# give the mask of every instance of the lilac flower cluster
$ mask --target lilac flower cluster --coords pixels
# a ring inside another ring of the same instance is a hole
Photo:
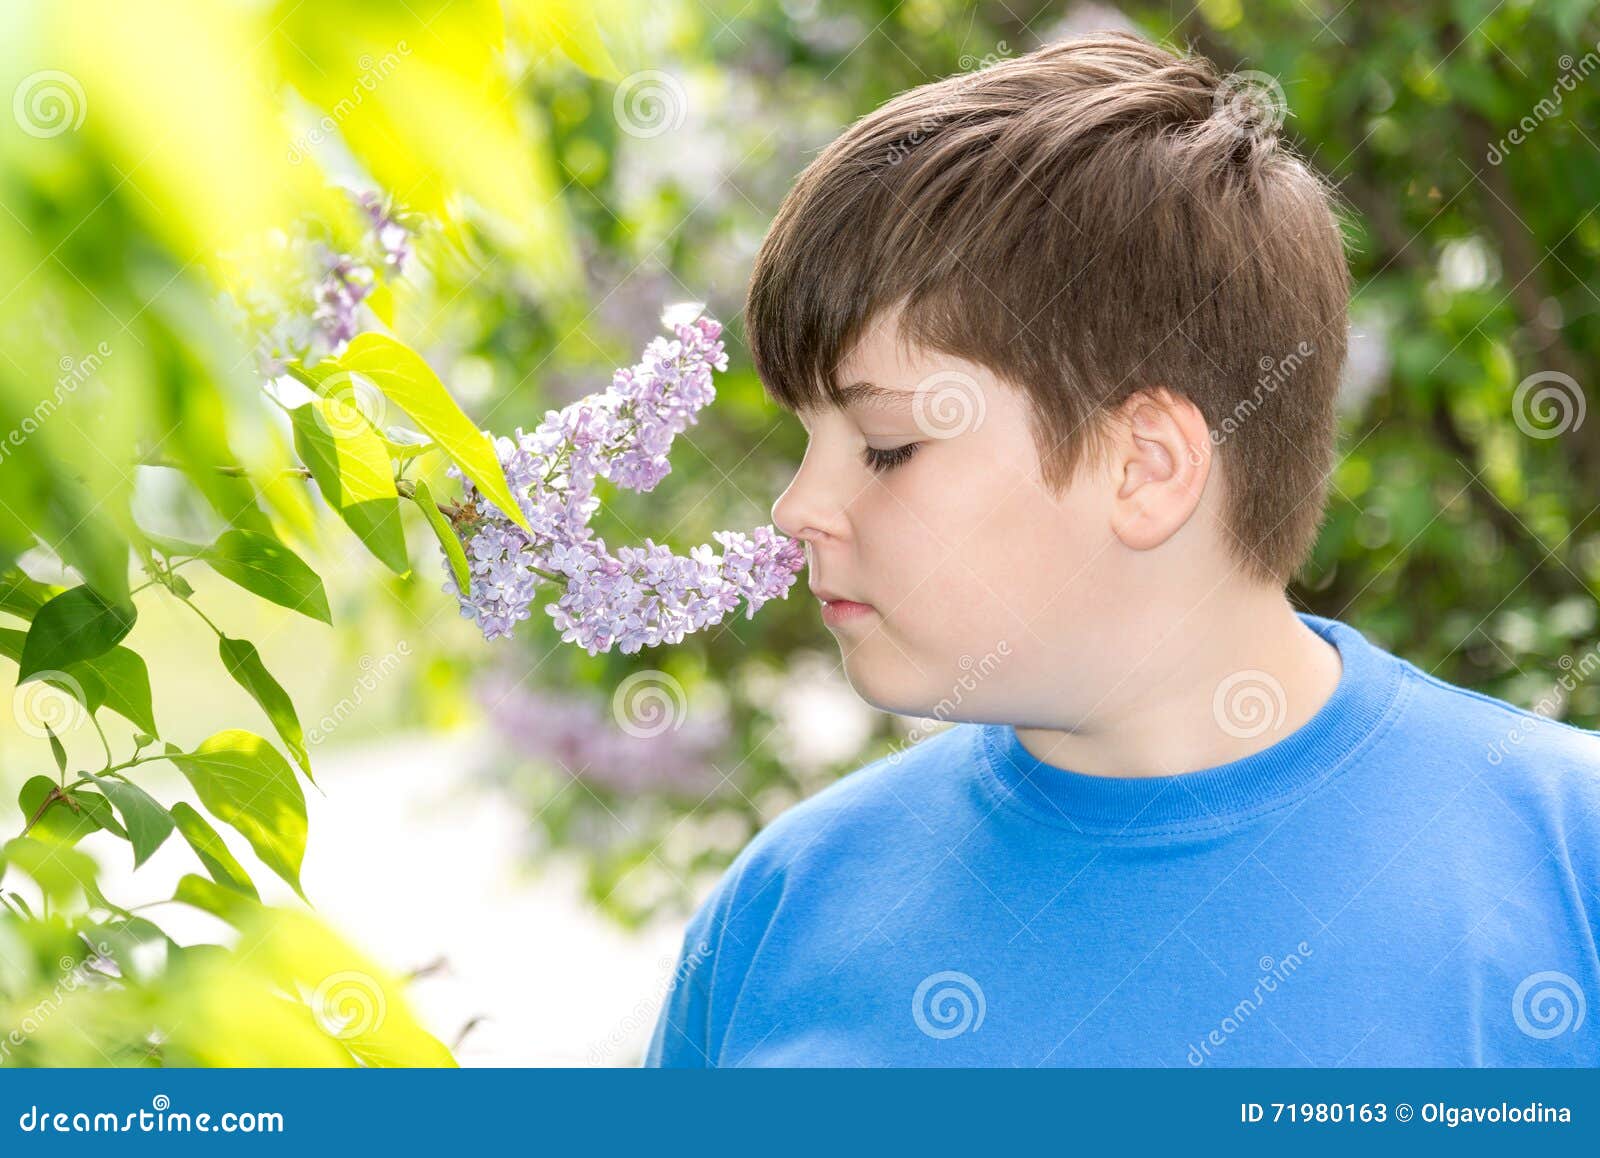
[[[309,365],[338,353],[362,328],[361,308],[383,282],[402,275],[411,251],[412,230],[403,223],[395,209],[376,192],[350,191],[368,223],[355,253],[343,253],[322,241],[303,236],[279,238],[278,268],[269,287],[249,286],[237,295],[243,323],[257,334],[256,357],[261,376],[272,379],[282,374],[285,362],[295,360]]]
[[[701,796],[721,780],[713,758],[730,733],[726,721],[719,716],[687,715],[675,728],[632,732],[622,729],[594,699],[525,686],[522,680],[502,671],[481,678],[475,689],[484,703],[491,705],[491,724],[514,752],[563,770],[569,775],[629,796],[665,789]]]
[[[311,318],[329,353],[336,353],[359,332],[358,308],[377,286],[379,278],[372,263],[380,262],[385,275],[399,275],[410,252],[410,233],[395,217],[392,211],[375,192],[361,191],[354,196],[368,220],[368,236],[365,248],[375,251],[366,255],[367,260],[348,254],[340,253],[325,245],[318,246],[325,271],[312,294],[316,304]]]
[[[562,595],[544,608],[567,642],[576,642],[592,655],[618,647],[627,655],[651,645],[680,642],[686,634],[720,622],[744,600],[748,619],[768,599],[785,597],[804,561],[803,546],[763,525],[748,534],[724,530],[713,535],[722,552],[705,543],[682,557],[652,540],[611,553],[588,524],[600,504],[593,487],[599,477],[627,489],[648,493],[671,470],[667,455],[673,440],[715,396],[711,373],[727,366],[719,322],[704,316],[687,320],[667,315],[675,338],[653,338],[638,365],[617,371],[609,388],[551,412],[534,431],[496,440],[496,449],[512,491],[532,530],[531,536],[504,516],[463,479],[468,509],[480,517],[464,526],[471,590],[462,593],[451,576],[444,585],[488,639],[509,635],[517,622],[528,618],[542,579],[562,585]]]

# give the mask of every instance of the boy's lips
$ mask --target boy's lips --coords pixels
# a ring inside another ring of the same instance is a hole
[[[845,598],[822,588],[812,587],[812,592],[822,603],[822,618],[829,627],[874,611],[870,604]]]

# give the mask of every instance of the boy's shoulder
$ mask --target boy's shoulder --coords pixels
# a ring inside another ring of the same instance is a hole
[[[1415,690],[1409,710],[1418,722],[1411,752],[1437,762],[1453,777],[1464,782],[1481,781],[1532,831],[1543,833],[1586,871],[1600,879],[1600,733],[1554,718],[1555,697],[1532,710],[1444,681],[1402,660]],[[1557,679],[1568,693],[1573,686],[1564,679]]]
[[[1569,693],[1586,674],[1574,676],[1565,671],[1556,680],[1559,691],[1554,690],[1534,709],[1522,708],[1505,700],[1448,682],[1425,671],[1412,662],[1396,657],[1406,676],[1415,688],[1409,710],[1418,729],[1432,733],[1434,742],[1491,767],[1509,766],[1530,774],[1576,770],[1600,784],[1600,733],[1554,718],[1562,694]],[[1600,679],[1600,663],[1596,663],[1594,677]]]

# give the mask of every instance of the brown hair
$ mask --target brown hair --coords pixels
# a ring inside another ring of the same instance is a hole
[[[805,168],[785,199],[756,259],[745,311],[746,336],[765,387],[781,405],[798,412],[841,403],[836,369],[881,310],[900,305],[903,340],[979,363],[1027,392],[1046,482],[1057,489],[1070,481],[1111,410],[1140,388],[1164,386],[1196,403],[1211,429],[1226,490],[1225,526],[1239,562],[1260,578],[1286,583],[1309,554],[1321,522],[1336,433],[1334,402],[1345,354],[1349,277],[1330,187],[1277,141],[1277,115],[1248,74],[1223,78],[1205,58],[1174,53],[1125,33],[1108,33],[1066,41],[905,92],[855,123]]]

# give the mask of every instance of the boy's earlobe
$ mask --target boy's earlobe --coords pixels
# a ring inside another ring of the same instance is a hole
[[[1147,550],[1163,544],[1187,522],[1199,504],[1211,464],[1211,445],[1204,417],[1192,402],[1165,390],[1138,393],[1125,403],[1117,425],[1118,439],[1112,460],[1117,488],[1112,502],[1111,525],[1119,540],[1134,550]]]

